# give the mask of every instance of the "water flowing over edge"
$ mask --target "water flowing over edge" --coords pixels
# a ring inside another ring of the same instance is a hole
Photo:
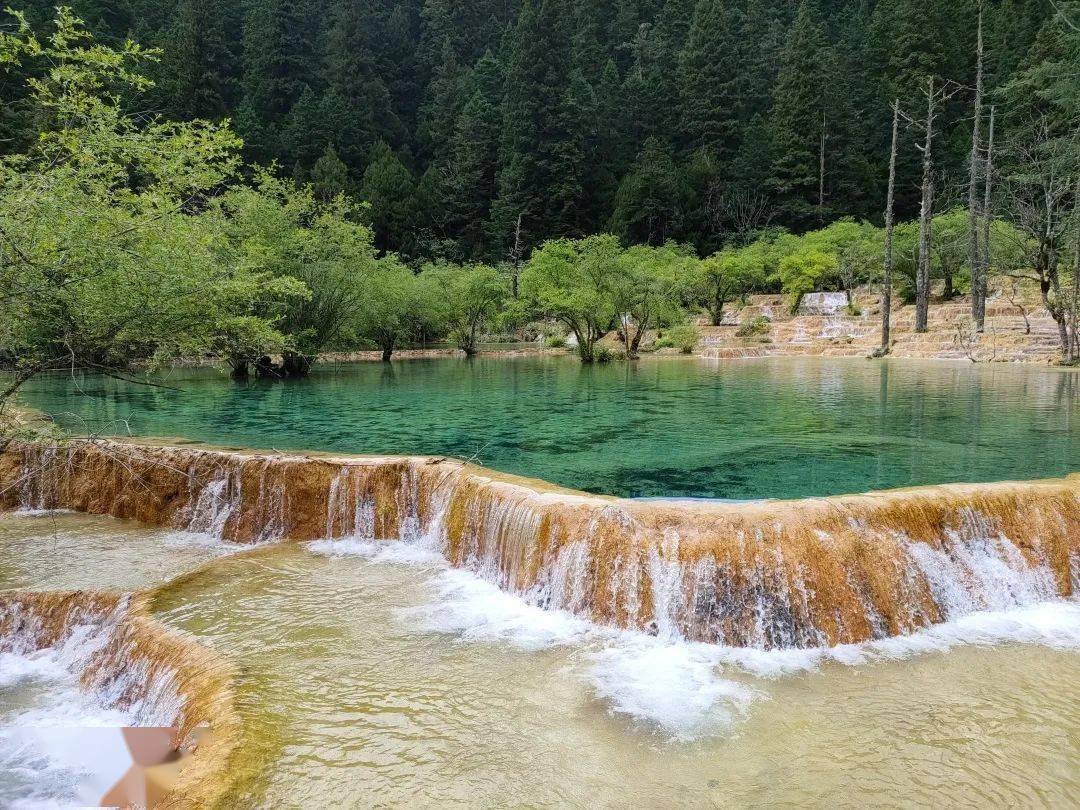
[[[822,648],[901,636],[978,611],[999,611],[1073,596],[1080,584],[1080,476],[1034,482],[934,486],[850,496],[737,504],[643,502],[587,495],[445,459],[413,457],[331,457],[246,453],[113,442],[75,442],[65,445],[13,444],[0,457],[0,507],[32,509],[66,508],[130,518],[239,543],[356,537],[426,543],[456,567],[466,569],[538,607],[570,613],[598,624],[641,631],[664,638],[762,650]]]
[[[70,687],[79,702],[71,716],[64,716],[64,706],[49,707],[43,713],[32,710],[19,716],[19,727],[107,725],[173,727],[176,746],[189,747],[194,729],[208,726],[211,732],[201,736],[196,754],[187,760],[162,807],[205,807],[214,805],[231,783],[228,770],[240,752],[241,724],[233,706],[233,674],[227,662],[207,649],[168,630],[151,617],[147,605],[152,593],[118,594],[101,591],[38,592],[0,591],[0,662],[4,662],[4,682],[8,685],[23,680],[57,680]]]
[[[471,639],[496,639],[529,648],[571,643],[584,647],[594,692],[615,712],[647,721],[685,740],[726,727],[758,698],[752,685],[722,676],[725,666],[765,678],[813,668],[830,661],[848,664],[899,658],[967,643],[1030,642],[1068,648],[1080,647],[1080,608],[1072,598],[1080,584],[1080,477],[1026,483],[941,486],[837,498],[733,504],[639,502],[584,495],[446,459],[272,455],[97,441],[61,445],[11,444],[0,457],[0,507],[28,511],[67,509],[136,519],[234,547],[306,539],[312,551],[330,556],[347,554],[439,566],[439,602],[425,619],[427,629]],[[182,703],[174,719],[207,718],[220,749],[199,754],[184,798],[220,796],[228,784],[226,763],[237,753],[242,728],[231,707],[229,678],[205,648],[167,633],[145,610],[153,595],[162,588],[122,598],[100,594],[5,594],[3,599],[87,601],[116,628],[135,621],[149,637],[139,646],[110,645],[137,663],[124,677],[111,678],[161,712]],[[194,679],[186,692],[169,692],[180,672]],[[167,660],[170,666],[155,671],[143,662]]]

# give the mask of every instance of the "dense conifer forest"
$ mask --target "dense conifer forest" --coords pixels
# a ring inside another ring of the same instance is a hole
[[[846,216],[881,222],[886,189],[892,100],[913,120],[924,114],[926,80],[954,87],[939,114],[934,176],[937,211],[963,202],[971,140],[978,6],[975,0],[474,0],[73,0],[73,8],[100,42],[116,45],[129,37],[163,52],[148,72],[156,85],[139,103],[173,120],[230,118],[251,163],[271,164],[328,199],[341,190],[368,201],[377,246],[411,260],[506,261],[550,238],[612,231],[627,243],[690,243],[703,255],[773,225],[802,233]],[[993,0],[984,6],[986,104],[1020,71],[1045,58],[1053,43],[1038,34],[1055,9],[1047,0]],[[902,121],[896,188],[896,217],[902,220],[919,214],[921,171],[918,129]],[[21,135],[34,132],[31,109],[6,105],[0,131],[5,150],[19,151]],[[52,2],[18,0],[34,28],[45,29],[53,15]],[[25,76],[6,73],[2,93],[9,100],[25,92]],[[999,138],[1012,122],[999,115]]]

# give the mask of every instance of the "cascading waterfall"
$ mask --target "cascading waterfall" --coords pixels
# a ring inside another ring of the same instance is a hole
[[[133,726],[180,726],[183,722],[183,701],[177,689],[174,670],[167,666],[154,666],[150,660],[136,654],[136,641],[127,624],[130,598],[72,594],[35,594],[4,596],[0,604],[0,653],[27,657],[49,650],[57,664],[81,682],[102,709],[122,710]]]
[[[0,492],[3,506],[66,507],[203,532],[234,542],[356,537],[420,544],[537,606],[567,611],[600,623],[642,630],[664,637],[763,649],[819,647],[904,634],[975,611],[1020,606],[1075,594],[1080,556],[1080,477],[1041,482],[941,486],[856,496],[743,504],[627,501],[575,493],[445,459],[238,454],[200,449],[75,442],[62,448],[13,444],[0,458],[0,482],[20,482]]]
[[[190,640],[172,634],[151,617],[148,606],[154,592],[121,595],[105,592],[51,592],[7,591],[0,594],[0,660],[41,663],[47,657],[50,671],[60,670],[80,686],[87,701],[113,723],[129,726],[174,728],[174,744],[187,751],[195,729],[208,727],[210,731],[201,735],[197,753],[176,776],[164,806],[191,808],[212,806],[231,784],[233,763],[242,751],[242,727],[234,706],[232,684],[235,677],[229,665],[216,654]]]

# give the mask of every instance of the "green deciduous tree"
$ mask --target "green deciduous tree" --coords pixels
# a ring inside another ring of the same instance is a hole
[[[475,354],[482,329],[491,324],[501,311],[509,295],[509,279],[505,274],[490,266],[479,264],[453,265],[446,263],[427,266],[420,275],[420,283],[428,286],[426,299],[437,309],[451,340],[470,357]]]
[[[576,240],[564,239],[548,241],[535,251],[521,274],[521,294],[542,314],[560,321],[573,333],[582,362],[592,363],[596,356],[596,343],[612,329],[617,314],[614,290],[622,249],[615,236],[601,235]]]

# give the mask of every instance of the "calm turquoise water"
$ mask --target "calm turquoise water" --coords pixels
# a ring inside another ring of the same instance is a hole
[[[75,430],[179,437],[240,446],[367,453],[444,454],[472,459],[494,468],[549,480],[569,487],[624,496],[689,496],[739,499],[833,494],[926,483],[1044,477],[1080,469],[1079,376],[1053,369],[889,361],[796,359],[727,362],[659,358],[588,368],[567,357],[542,358],[404,361],[392,364],[360,363],[317,368],[308,381],[235,384],[217,370],[173,371],[163,380],[178,390],[141,386],[97,376],[39,378],[24,389],[24,399]]]

